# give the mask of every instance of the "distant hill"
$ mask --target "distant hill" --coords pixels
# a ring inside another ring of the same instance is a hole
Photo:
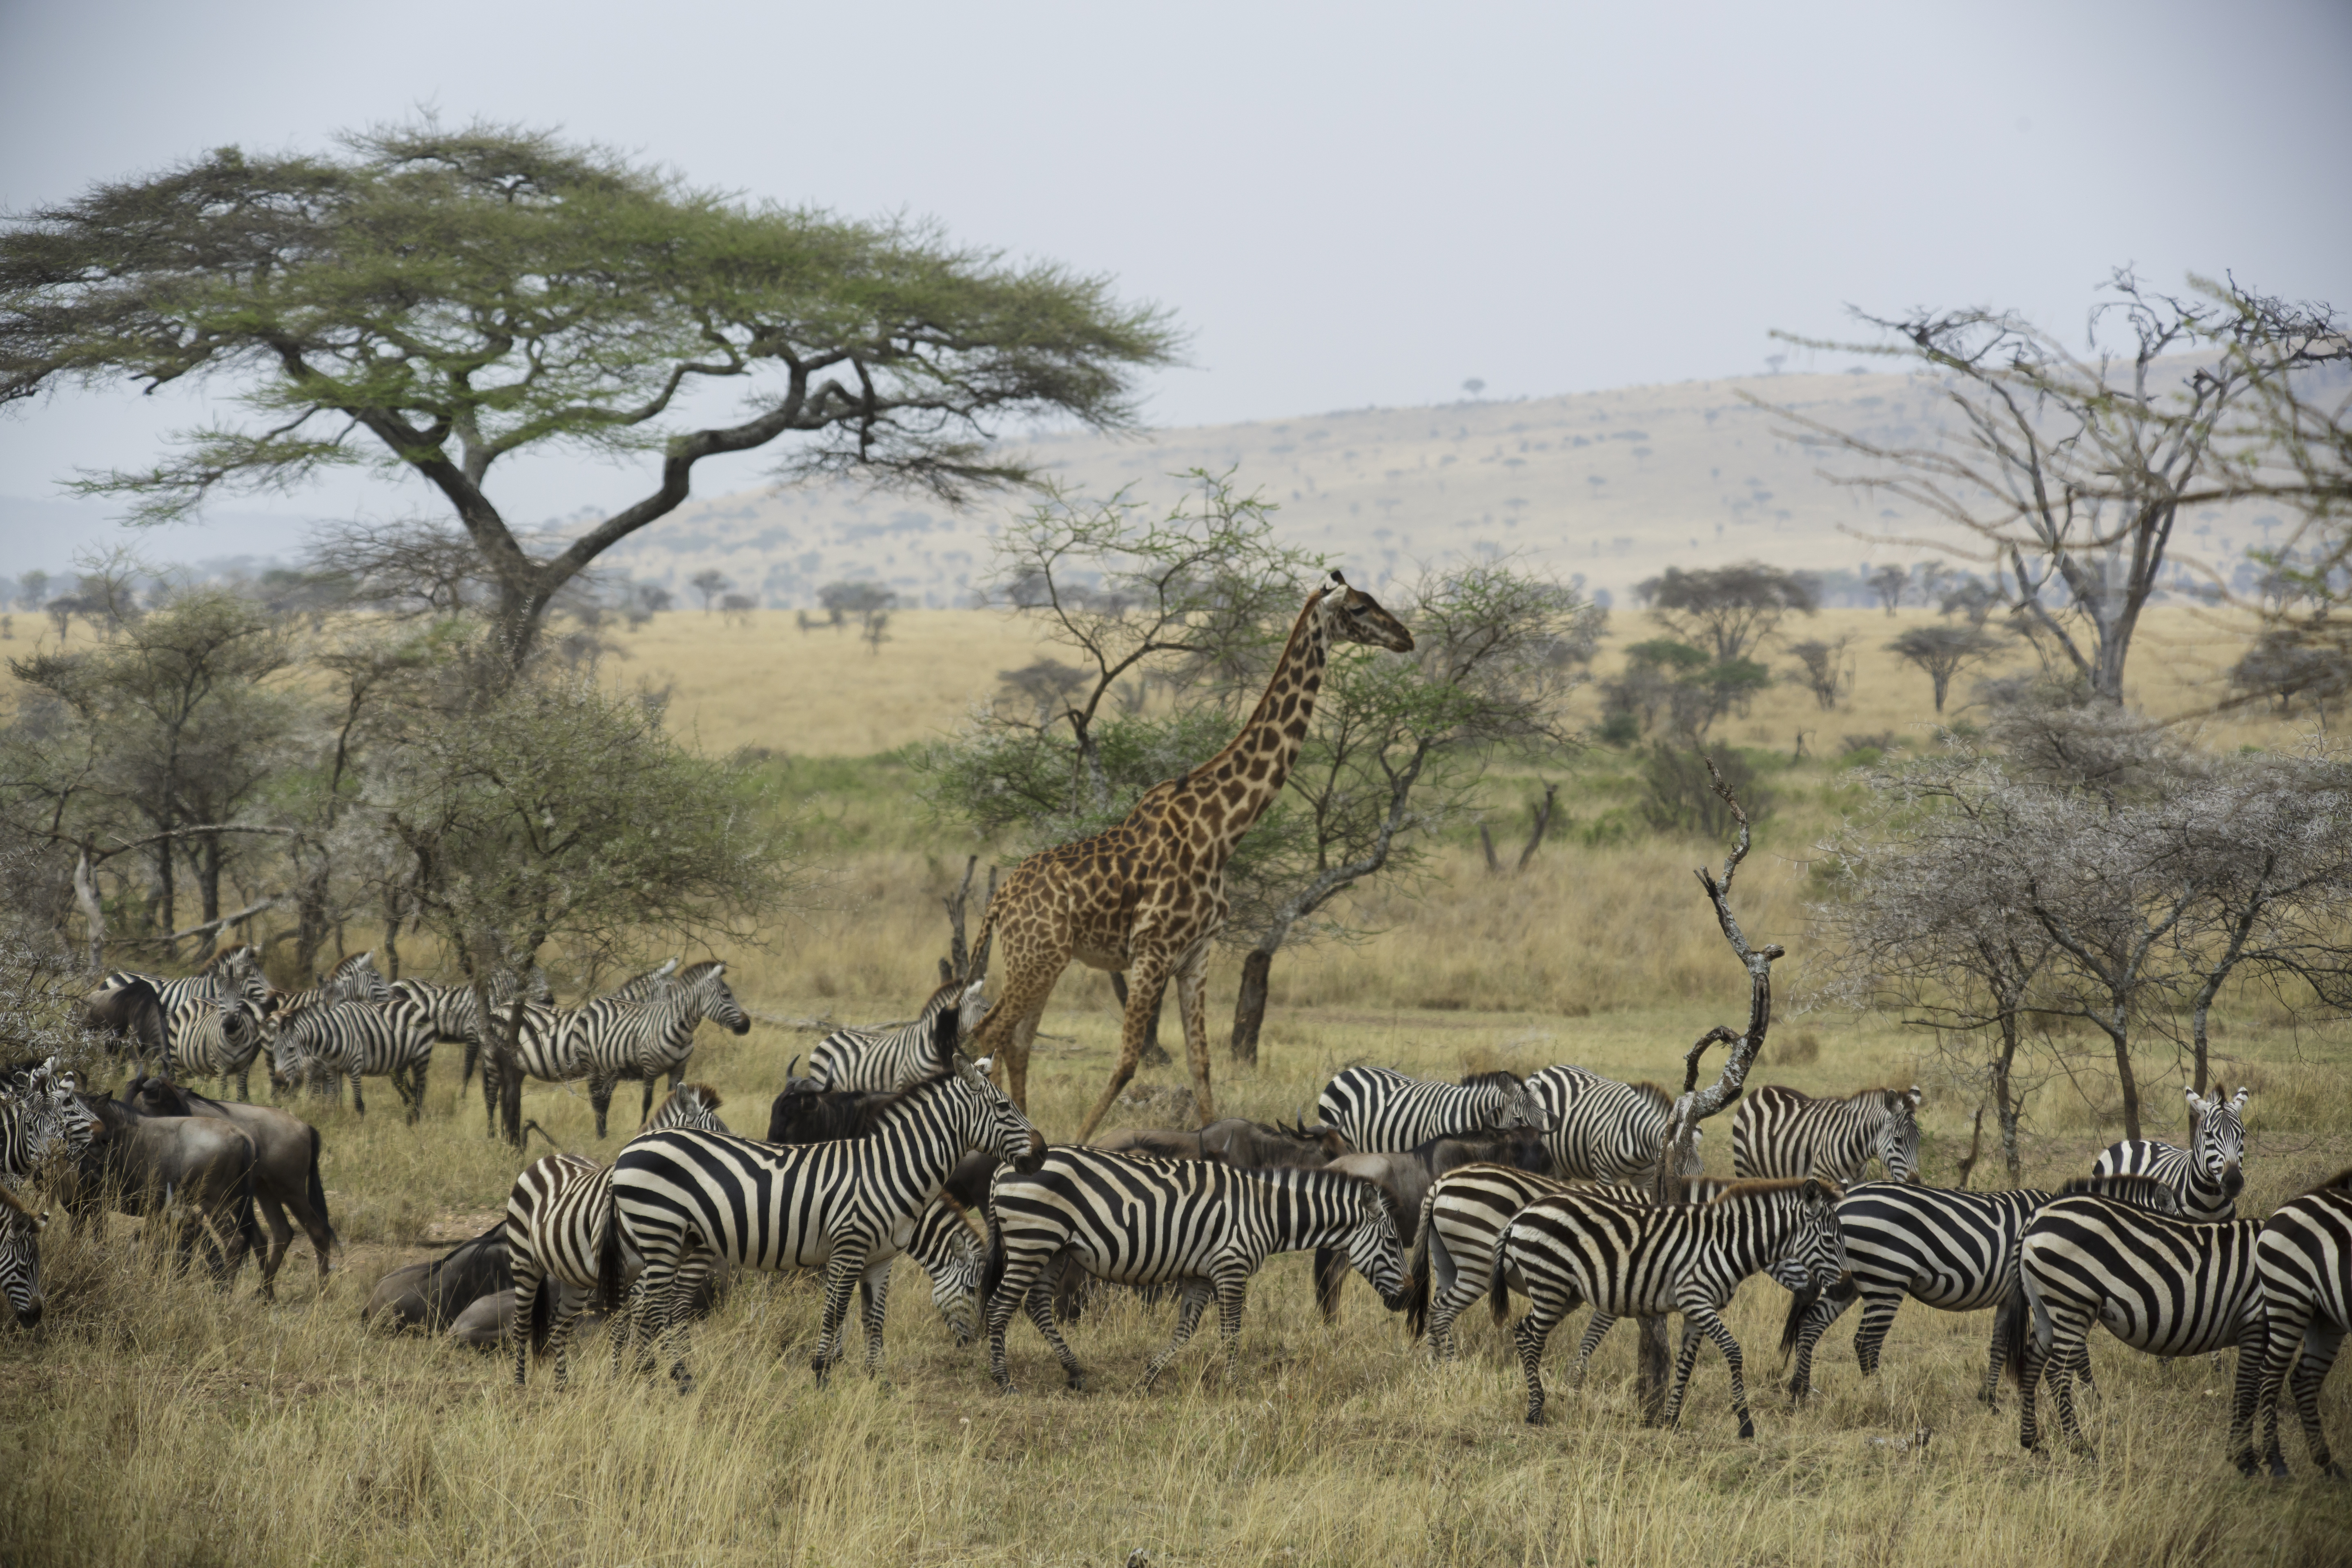
[[[1872,546],[1852,531],[1951,538],[1929,519],[1819,479],[1822,456],[1777,433],[1777,420],[1738,397],[1744,389],[1845,429],[1896,443],[1933,437],[1942,408],[1938,395],[1907,376],[1844,374],[1706,381],[1530,400],[1338,411],[1285,420],[1158,431],[1123,441],[1085,434],[1038,436],[1023,445],[1066,484],[1105,496],[1123,487],[1163,502],[1180,489],[1168,476],[1193,468],[1235,470],[1239,484],[1276,500],[1285,534],[1331,555],[1370,584],[1457,552],[1518,552],[1617,595],[1665,568],[1753,558],[1829,573],[1929,558],[1927,548]],[[821,584],[871,575],[928,608],[964,605],[990,568],[989,537],[1016,501],[991,499],[960,514],[932,502],[830,488],[749,491],[694,503],[613,553],[636,577],[677,585],[713,565],[772,607],[807,605]],[[2251,520],[2213,511],[2184,527],[2174,554],[2231,560],[2260,539]]]

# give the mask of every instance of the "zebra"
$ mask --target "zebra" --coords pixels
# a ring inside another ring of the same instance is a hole
[[[1496,1242],[1506,1224],[1536,1198],[1560,1193],[1585,1193],[1626,1203],[1649,1204],[1653,1188],[1646,1185],[1563,1180],[1502,1164],[1486,1163],[1464,1166],[1437,1179],[1423,1198],[1408,1273],[1407,1326],[1416,1337],[1427,1332],[1434,1360],[1448,1360],[1457,1353],[1452,1329],[1460,1312],[1487,1290]],[[1710,1203],[1736,1184],[1729,1178],[1677,1177],[1678,1201],[1685,1205]],[[1583,1367],[1616,1318],[1596,1310],[1587,1329],[1571,1377],[1580,1384]]]
[[[932,1024],[949,1007],[957,1009],[966,1038],[981,1016],[982,981],[950,980],[936,990],[912,1022],[892,1028],[847,1026],[833,1031],[818,1043],[810,1058],[809,1081],[819,1090],[896,1090],[920,1078],[930,1068]]]
[[[681,1304],[697,1274],[715,1262],[763,1268],[824,1268],[825,1306],[812,1367],[821,1384],[840,1357],[851,1287],[863,1278],[879,1289],[918,1221],[965,1152],[988,1148],[1011,1163],[1034,1169],[1045,1154],[1043,1136],[986,1077],[989,1061],[970,1062],[949,1049],[931,1076],[907,1089],[866,1139],[782,1147],[707,1131],[667,1131],[635,1139],[622,1149],[612,1168],[610,1222],[599,1254],[599,1300],[608,1310],[618,1307],[625,1254],[632,1249],[645,1261],[635,1311],[639,1341],[649,1347],[666,1331],[675,1338],[671,1375],[684,1391],[691,1388]],[[883,1314],[877,1304],[865,1316],[867,1369],[880,1366]]]
[[[2184,1091],[2193,1119],[2189,1151],[2153,1139],[2121,1142],[2103,1151],[2093,1165],[2094,1174],[2143,1174],[2163,1181],[2179,1192],[2186,1218],[2204,1223],[2234,1219],[2237,1198],[2242,1187],[2244,1131],[2241,1113],[2249,1091],[2242,1087],[2226,1102],[2219,1087],[2209,1099],[2185,1088]]]
[[[2119,1341],[2148,1353],[2175,1358],[2241,1347],[2231,1427],[2234,1434],[2249,1422],[2263,1367],[2263,1300],[2255,1273],[2255,1249],[2263,1222],[2252,1220],[2204,1224],[2161,1215],[2104,1196],[2063,1195],[2043,1205],[2027,1224],[2021,1241],[2017,1291],[2010,1310],[2008,1355],[2020,1368],[2021,1447],[2038,1447],[2036,1386],[2046,1371],[2064,1435],[2088,1451],[2074,1409],[2072,1379],[2093,1326],[2103,1326]]]
[[[250,1101],[249,1074],[252,1062],[266,1043],[274,1026],[250,1011],[242,1001],[226,1001],[214,997],[190,998],[183,1015],[167,1019],[163,1077],[176,1081],[184,1076],[218,1076],[225,1096],[230,1078],[235,1077],[238,1100]]]
[[[1078,1147],[1058,1147],[1034,1173],[1000,1171],[992,1184],[985,1292],[992,1376],[1010,1393],[1004,1336],[1015,1306],[1022,1307],[1055,1351],[1072,1389],[1084,1387],[1080,1365],[1054,1324],[1047,1264],[1065,1259],[1098,1279],[1133,1285],[1178,1285],[1182,1300],[1173,1337],[1145,1368],[1146,1391],[1190,1338],[1212,1297],[1217,1304],[1229,1383],[1238,1374],[1238,1336],[1249,1279],[1271,1254],[1323,1247],[1339,1247],[1393,1310],[1403,1300],[1402,1254],[1395,1214],[1379,1187],[1353,1176],[1302,1166],[1238,1169],[1215,1161],[1165,1160]]]
[[[1843,1184],[1858,1182],[1871,1159],[1880,1159],[1890,1181],[1910,1182],[1917,1180],[1919,1131],[1916,1115],[1922,1098],[1920,1089],[1866,1089],[1843,1099],[1816,1099],[1785,1086],[1767,1084],[1744,1099],[1734,1117],[1733,1163],[1735,1174],[1745,1179],[1782,1179],[1810,1176]]]
[[[1545,1399],[1539,1363],[1550,1329],[1585,1300],[1613,1317],[1682,1312],[1685,1330],[1664,1417],[1669,1429],[1676,1426],[1702,1332],[1716,1342],[1728,1364],[1740,1437],[1752,1439],[1755,1430],[1745,1395],[1740,1349],[1719,1313],[1745,1276],[1791,1258],[1818,1280],[1833,1281],[1844,1273],[1843,1248],[1833,1209],[1843,1192],[1833,1182],[1808,1179],[1738,1182],[1712,1203],[1696,1206],[1636,1205],[1579,1192],[1537,1197],[1502,1227],[1489,1268],[1488,1296],[1497,1323],[1507,1318],[1512,1284],[1525,1288],[1532,1303],[1513,1331],[1528,1386],[1528,1424],[1541,1424]]]
[[[1408,1151],[1438,1138],[1493,1129],[1545,1128],[1544,1112],[1518,1076],[1500,1071],[1473,1075],[1459,1085],[1418,1079],[1382,1067],[1353,1066],[1339,1071],[1317,1100],[1320,1124],[1338,1128],[1357,1152],[1391,1152]]]
[[[312,1068],[323,1068],[338,1100],[341,1078],[350,1079],[355,1111],[363,1117],[362,1075],[388,1076],[411,1123],[420,1120],[436,1033],[433,1026],[420,1010],[401,1001],[381,1005],[350,1002],[304,1008],[284,1024],[272,1043],[274,1084],[290,1085],[299,1071],[307,1079]]]
[[[1578,1067],[1562,1065],[1543,1069],[1527,1079],[1528,1089],[1549,1126],[1546,1144],[1559,1175],[1648,1185],[1654,1178],[1674,1098],[1654,1083],[1620,1083]],[[1695,1139],[1689,1167],[1677,1174],[1700,1175]]]
[[[37,1330],[45,1310],[39,1273],[39,1237],[49,1216],[30,1207],[4,1179],[0,1179],[0,1296],[6,1300],[21,1329]],[[7,1115],[7,1105],[0,1101],[0,1118]]]
[[[654,1080],[667,1070],[673,1089],[682,1081],[698,1024],[706,1016],[739,1036],[748,1033],[751,1023],[724,982],[725,964],[705,960],[655,984],[642,998],[621,995],[602,998],[579,1010],[567,1027],[577,1032],[577,1061],[584,1067],[600,1140],[607,1135],[607,1114],[615,1086],[622,1078],[641,1076],[645,1086],[642,1116],[651,1111]]]
[[[2255,1405],[2242,1439],[2233,1426],[2232,1447],[2242,1470],[2252,1474],[2252,1423],[2263,1420],[2271,1474],[2283,1479],[2288,1475],[2277,1436],[2277,1406],[2283,1382],[2291,1388],[2313,1464],[2325,1474],[2341,1479],[2346,1472],[2333,1459],[2325,1438],[2317,1396],[2347,1334],[2352,1331],[2352,1170],[2347,1170],[2310,1193],[2282,1205],[2264,1223],[2255,1247],[2255,1264],[2266,1323],[2263,1369]]]
[[[2146,1177],[2075,1177],[2059,1193],[2037,1190],[1980,1193],[1894,1183],[1869,1183],[1850,1189],[1837,1206],[1851,1269],[1852,1289],[1826,1293],[1807,1284],[1794,1294],[1784,1328],[1782,1352],[1795,1351],[1795,1365],[1788,1390],[1793,1401],[1810,1394],[1811,1361],[1817,1343],[1857,1298],[1864,1304],[1853,1345],[1862,1376],[1873,1375],[1898,1310],[1907,1296],[1948,1313],[1996,1310],[1987,1367],[1977,1398],[1991,1406],[2007,1356],[2008,1312],[2016,1283],[2020,1243],[2027,1225],[2040,1209],[2063,1194],[2092,1193],[2177,1216],[2180,1206],[2172,1190]],[[2087,1362],[2076,1370],[2088,1382]]]

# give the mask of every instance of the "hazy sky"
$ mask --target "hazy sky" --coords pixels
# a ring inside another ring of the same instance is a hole
[[[2127,261],[2160,285],[2225,268],[2270,291],[2352,305],[2352,214],[2341,176],[2352,133],[2352,6],[2344,0],[1872,5],[1192,5],[1148,7],[912,0],[866,7],[702,3],[520,5],[497,0],[425,10],[223,0],[205,5],[0,0],[0,208],[19,209],[225,144],[320,149],[334,130],[416,110],[551,125],[669,163],[697,182],[860,215],[898,211],[938,217],[957,238],[1116,275],[1125,294],[1170,305],[1192,334],[1188,365],[1150,384],[1152,420],[1181,425],[1449,399],[1474,375],[1493,398],[1762,371],[1771,328],[1837,332],[1843,307],[2000,303],[2074,331],[2107,268]],[[0,496],[45,497],[73,466],[136,463],[196,400],[73,395],[0,413]],[[530,521],[635,489],[598,466],[540,464],[509,510]],[[397,509],[404,497],[341,479],[300,499],[228,502],[242,510]],[[0,570],[50,550],[1,511]],[[752,457],[698,475],[704,494],[757,483],[762,465]]]

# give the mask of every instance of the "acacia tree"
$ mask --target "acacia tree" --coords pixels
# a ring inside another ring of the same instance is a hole
[[[1052,414],[1106,429],[1132,425],[1131,374],[1170,361],[1176,340],[1162,311],[1116,302],[1106,279],[950,245],[934,227],[741,203],[553,135],[480,123],[454,132],[428,121],[345,136],[340,156],[251,156],[227,147],[152,177],[114,183],[5,220],[0,230],[0,403],[26,400],[62,384],[226,382],[252,417],[185,432],[155,466],[83,479],[81,492],[130,498],[133,521],[180,519],[221,489],[289,489],[326,468],[358,465],[421,478],[451,509],[496,584],[499,644],[517,668],[531,649],[552,596],[606,550],[681,506],[701,461],[794,437],[778,468],[785,478],[856,475],[960,501],[978,489],[1027,481],[1030,470],[988,447],[994,419]],[[551,555],[533,555],[509,525],[489,482],[503,458],[534,449],[659,457],[659,481]],[[677,420],[681,396],[708,384],[740,386],[749,405],[734,422],[692,428]]]
[[[1807,347],[1907,360],[1939,390],[1955,419],[1957,438],[1895,447],[1841,429],[1789,406],[1741,394],[1793,426],[1801,437],[1864,461],[1857,470],[1822,470],[1826,480],[1890,494],[1972,534],[2011,608],[2038,640],[2044,637],[2098,699],[2120,703],[2125,661],[2142,611],[2159,584],[2179,510],[2259,493],[2239,461],[2241,416],[2273,397],[2296,369],[2345,354],[2343,328],[2325,308],[2283,305],[2234,287],[2204,300],[2158,294],[2123,268],[2106,285],[2111,297],[2092,310],[2090,347],[2081,354],[2018,314],[1978,308],[1862,321],[1894,341],[1855,344],[1774,334]],[[1950,550],[1948,541],[1882,538],[1873,542]],[[2118,347],[2105,346],[2099,332],[2119,322]]]

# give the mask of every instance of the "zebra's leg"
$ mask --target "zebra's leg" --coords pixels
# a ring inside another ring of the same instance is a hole
[[[1812,1391],[1811,1363],[1818,1343],[1841,1315],[1851,1307],[1855,1297],[1849,1295],[1842,1298],[1824,1290],[1811,1304],[1799,1328],[1793,1367],[1788,1390],[1791,1404],[1808,1397]]]
[[[1898,1294],[1891,1296],[1874,1296],[1866,1300],[1853,1342],[1859,1369],[1863,1376],[1875,1375],[1883,1346],[1905,1297]]]
[[[812,1368],[820,1385],[824,1384],[833,1364],[841,1359],[843,1340],[851,1292],[866,1268],[865,1250],[852,1243],[837,1247],[828,1262],[824,1277],[824,1303],[819,1344],[812,1359]]]
[[[1724,1355],[1729,1370],[1733,1406],[1738,1417],[1740,1438],[1753,1440],[1755,1430],[1744,1387],[1743,1361],[1740,1346],[1711,1302],[1693,1301],[1684,1307],[1686,1342],[1692,1340],[1694,1328],[1713,1341]],[[1670,1429],[1674,1424],[1674,1413],[1678,1412],[1684,1384],[1678,1383],[1666,1422]],[[1685,1380],[1696,1357],[1694,1353],[1685,1356],[1683,1375]]]
[[[1040,1281],[1024,1295],[1023,1307],[1025,1314],[1038,1329],[1055,1352],[1065,1372],[1066,1386],[1075,1391],[1084,1391],[1084,1373],[1074,1352],[1058,1331],[1052,1308],[1053,1293]]]
[[[1569,1373],[1568,1385],[1571,1391],[1580,1389],[1585,1377],[1589,1362],[1601,1341],[1617,1320],[1614,1316],[1596,1310],[1591,1315]]]
[[[888,1287],[896,1261],[896,1254],[877,1263],[870,1264],[860,1281],[862,1324],[866,1337],[865,1370],[869,1376],[879,1373],[884,1360],[884,1328],[887,1318]]]
[[[2333,1459],[2323,1432],[2318,1402],[2319,1393],[2346,1337],[2342,1331],[2315,1324],[2305,1330],[2289,1383],[2313,1463],[2323,1474],[2339,1479],[2346,1478],[2344,1468]],[[2276,1468],[2284,1470],[2283,1461]]]
[[[1194,1279],[1184,1280],[1175,1331],[1171,1342],[1147,1363],[1143,1387],[1149,1393],[1161,1371],[1189,1340],[1193,1332],[1215,1289],[1210,1280]]]
[[[1581,1300],[1572,1289],[1564,1300],[1557,1298],[1530,1279],[1530,1308],[1515,1327],[1513,1336],[1524,1372],[1528,1393],[1527,1425],[1542,1425],[1545,1395],[1540,1369],[1541,1358],[1550,1331]]]
[[[1249,1278],[1246,1270],[1233,1268],[1220,1274],[1213,1281],[1219,1317],[1220,1332],[1225,1352],[1228,1387],[1237,1384],[1239,1340]]]

